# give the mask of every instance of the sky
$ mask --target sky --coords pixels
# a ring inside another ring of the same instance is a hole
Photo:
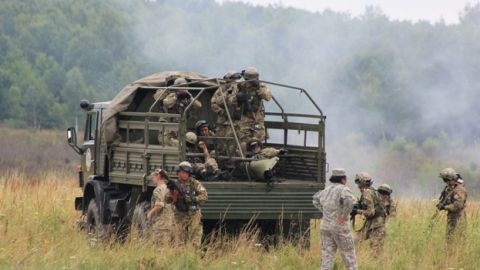
[[[407,20],[415,22],[422,20],[426,20],[432,23],[438,22],[443,19],[446,24],[455,24],[459,22],[459,16],[468,4],[473,5],[479,2],[478,0],[386,0],[216,0],[220,2],[234,1],[239,2],[247,2],[256,5],[269,5],[267,4],[280,5],[286,7],[293,7],[308,10],[313,12],[317,11],[321,12],[326,9],[330,9],[339,12],[347,12],[354,16],[363,14],[366,6],[378,6],[391,20]]]

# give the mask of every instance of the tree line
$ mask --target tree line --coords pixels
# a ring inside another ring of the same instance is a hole
[[[466,143],[475,143],[479,133],[477,105],[480,101],[480,56],[480,5],[467,6],[460,16],[460,24],[448,25],[441,21],[436,23],[391,20],[378,8],[368,7],[362,16],[357,17],[328,10],[314,13],[302,10],[277,6],[257,7],[242,3],[218,3],[212,0],[158,1],[127,0],[85,1],[60,0],[5,0],[0,3],[0,121],[16,126],[42,128],[62,128],[74,124],[76,119],[83,119],[78,105],[81,98],[98,101],[111,99],[124,85],[141,77],[161,70],[194,70],[213,76],[223,76],[227,70],[256,66],[264,79],[298,85],[308,89],[328,116],[328,131],[332,138],[360,132],[374,142],[401,136],[420,141],[440,133],[462,138]]]

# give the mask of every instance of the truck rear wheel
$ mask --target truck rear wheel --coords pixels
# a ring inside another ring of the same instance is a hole
[[[135,206],[132,218],[132,228],[133,230],[137,230],[140,237],[144,237],[148,230],[148,226],[149,226],[147,219],[147,214],[148,210],[150,207],[150,203],[146,201],[140,203]]]
[[[100,214],[100,210],[97,203],[95,199],[91,199],[88,205],[86,216],[86,222],[87,232],[90,236],[95,238],[104,239],[108,238],[109,234],[109,227],[107,224],[103,224]]]
[[[285,240],[289,242],[293,245],[302,247],[308,249],[310,246],[310,219],[291,219],[283,221],[283,236]]]

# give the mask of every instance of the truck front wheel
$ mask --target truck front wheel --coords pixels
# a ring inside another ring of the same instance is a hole
[[[91,199],[88,205],[86,216],[86,222],[87,232],[90,236],[95,238],[104,239],[108,238],[109,230],[107,225],[102,222],[100,214],[100,210],[97,203],[95,199]]]

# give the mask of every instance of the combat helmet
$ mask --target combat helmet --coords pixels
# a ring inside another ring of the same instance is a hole
[[[187,80],[181,77],[180,77],[176,79],[175,78],[174,85],[176,85],[187,84]]]
[[[355,179],[355,183],[358,184],[370,186],[373,182],[371,176],[366,172],[360,172],[356,174]]]
[[[258,79],[259,75],[259,74],[256,68],[254,67],[246,67],[242,72],[242,74],[245,80],[253,80]]]
[[[194,173],[193,172],[193,168],[190,162],[186,161],[182,161],[178,166],[178,168],[177,172],[182,171],[186,172],[190,174]]]
[[[393,191],[389,185],[387,184],[384,184],[380,185],[377,189],[378,192],[382,194],[389,195],[393,192]]]
[[[262,146],[262,144],[260,140],[258,140],[255,136],[253,139],[248,142],[247,147],[247,152],[251,152],[254,151],[255,148],[258,144],[261,148]]]
[[[196,144],[197,140],[197,135],[193,132],[187,132],[185,135],[185,139],[187,143],[194,144]]]
[[[449,180],[457,180],[457,176],[458,176],[456,172],[453,168],[445,168],[440,172],[439,177],[443,179],[445,182]]]
[[[208,127],[208,122],[205,120],[200,120],[196,122],[195,126],[195,130],[197,134],[200,134],[200,130],[203,126],[207,125]]]

